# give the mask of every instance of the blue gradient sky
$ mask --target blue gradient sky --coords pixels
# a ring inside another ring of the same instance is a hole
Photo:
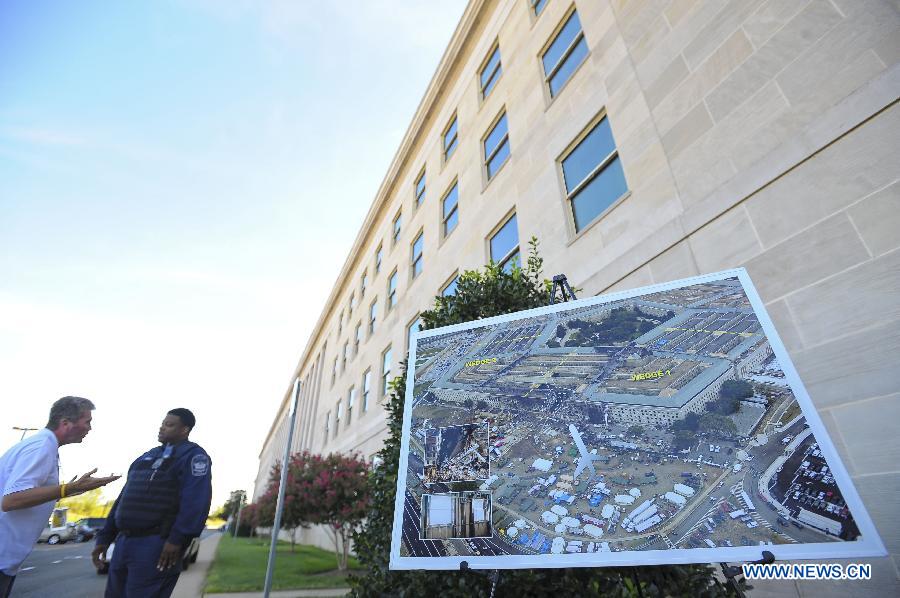
[[[156,429],[166,409],[189,406],[199,417],[194,436],[213,456],[216,503],[233,488],[249,487],[255,475],[258,451],[293,369],[369,206],[465,6],[463,1],[349,0],[345,2],[190,0],[132,3],[6,0],[0,4],[0,349],[1,453],[18,438],[11,425],[42,426],[52,400],[66,394],[86,395],[97,403],[96,427],[83,446],[62,449],[63,474],[73,475],[96,465],[103,471],[124,471],[132,459],[155,443]]]

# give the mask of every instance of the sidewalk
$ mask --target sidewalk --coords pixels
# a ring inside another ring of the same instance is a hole
[[[222,537],[222,533],[214,533],[200,542],[197,561],[189,566],[187,571],[182,572],[172,595],[173,598],[197,598],[203,595],[203,589],[208,571],[213,562],[218,544]]]
[[[204,594],[203,589],[207,575],[215,556],[218,544],[224,534],[216,533],[201,541],[196,563],[192,564],[187,571],[181,574],[171,598],[199,598],[203,596],[210,598],[257,598],[263,595],[262,591],[256,592],[224,593]],[[278,591],[270,592],[270,598],[298,598],[337,597],[344,596],[349,592],[348,588],[305,589]]]

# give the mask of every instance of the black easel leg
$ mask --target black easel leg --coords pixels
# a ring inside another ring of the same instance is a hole
[[[498,582],[500,574],[500,570],[494,570],[494,573],[492,577],[492,581],[490,594],[490,598],[494,598],[495,592]]]
[[[637,569],[635,567],[632,571],[633,578],[637,589],[638,597],[640,598],[644,598],[640,580]]]

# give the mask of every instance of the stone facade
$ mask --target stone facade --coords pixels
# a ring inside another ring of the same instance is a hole
[[[887,0],[551,0],[537,17],[526,0],[471,0],[370,209],[295,373],[305,382],[292,449],[376,453],[386,432],[381,401],[383,354],[390,347],[394,374],[407,350],[408,327],[458,271],[479,267],[490,258],[490,236],[515,212],[521,251],[532,234],[540,239],[546,274],[564,273],[587,296],[741,266],[747,268],[888,549],[888,558],[872,559],[875,579],[869,582],[756,583],[753,595],[897,594],[900,551],[900,469],[900,436],[893,430],[900,419],[900,186],[897,154],[900,147],[900,18],[896,4]],[[608,118],[629,191],[576,233],[559,162],[586,131],[604,117]],[[577,10],[588,49],[588,56],[551,100],[540,57],[574,6]],[[488,182],[482,140],[502,112],[508,121],[510,158]],[[261,452],[257,495],[285,445],[288,392]],[[332,375],[334,360],[361,320],[365,330],[370,303],[378,298],[376,332],[365,334],[357,353]],[[503,72],[487,99],[480,95],[479,70],[498,42]],[[442,235],[441,197],[458,184],[458,226],[449,236]],[[448,161],[443,159],[442,134],[455,115],[459,145]],[[338,401],[346,402],[351,386],[357,391],[351,424],[333,422]],[[423,232],[423,273],[411,276],[412,242]],[[388,276],[397,268],[397,305],[385,313]],[[426,198],[417,209],[413,187],[425,168]],[[361,407],[365,371],[372,372],[368,411]],[[402,213],[402,232],[394,243],[391,223]],[[378,246],[383,250],[381,272],[374,272]],[[369,286],[361,298],[360,279],[367,271]],[[310,530],[306,541],[327,542]],[[351,292],[357,305],[347,316]]]

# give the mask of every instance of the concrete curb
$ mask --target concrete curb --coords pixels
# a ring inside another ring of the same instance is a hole
[[[218,544],[222,537],[223,533],[214,533],[201,541],[197,560],[186,571],[181,573],[172,595],[173,598],[197,598],[203,595],[203,590],[208,572],[214,560]]]

